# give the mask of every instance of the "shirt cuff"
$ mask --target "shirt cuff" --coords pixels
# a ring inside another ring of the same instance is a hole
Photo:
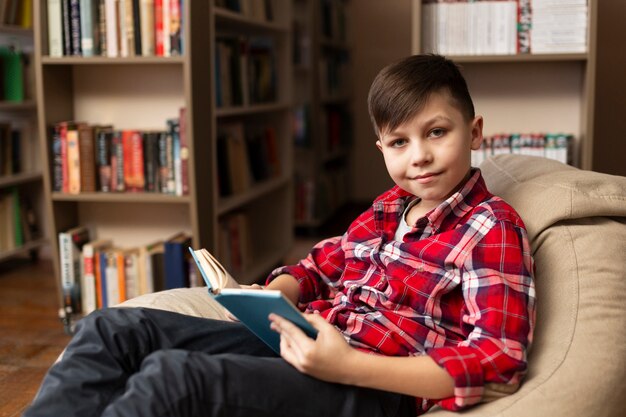
[[[303,304],[312,301],[315,297],[315,291],[316,289],[314,284],[308,275],[305,268],[298,265],[294,265],[290,266],[286,266],[280,267],[271,272],[266,281],[266,285],[273,281],[278,275],[287,274],[293,276],[297,281],[299,285],[299,304]]]
[[[455,411],[477,403],[482,399],[484,390],[484,384],[483,369],[479,359],[474,349],[469,347],[443,347],[439,348],[434,348],[428,351],[428,355],[440,366],[445,369],[454,380],[454,395],[450,397],[435,401],[443,408],[449,410]]]

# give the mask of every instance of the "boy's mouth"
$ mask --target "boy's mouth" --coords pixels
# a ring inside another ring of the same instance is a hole
[[[421,184],[425,184],[430,182],[434,180],[440,173],[427,173],[420,175],[411,178],[409,179],[414,180]]]

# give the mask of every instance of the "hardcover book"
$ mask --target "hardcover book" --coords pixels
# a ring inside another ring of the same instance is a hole
[[[242,288],[217,260],[205,249],[195,250],[188,248],[208,288],[208,294],[224,307],[247,327],[251,331],[276,352],[280,354],[280,336],[270,328],[269,314],[274,313],[288,319],[302,329],[309,337],[316,338],[317,330],[308,322],[292,302],[282,295],[281,291],[269,290],[259,290]]]

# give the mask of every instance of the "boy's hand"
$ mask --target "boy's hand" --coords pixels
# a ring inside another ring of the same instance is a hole
[[[291,322],[275,314],[270,314],[269,318],[272,323],[271,328],[280,334],[281,338],[280,347],[282,357],[289,363],[301,372],[325,381],[343,383],[347,377],[345,373],[350,367],[347,362],[352,357],[359,352],[350,347],[338,330],[317,314],[305,314],[304,316],[318,331],[317,339],[313,339],[307,336],[301,329]]]

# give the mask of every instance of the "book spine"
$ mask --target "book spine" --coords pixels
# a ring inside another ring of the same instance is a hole
[[[71,313],[73,312],[72,307],[72,290],[75,283],[74,280],[74,264],[72,260],[71,236],[67,233],[63,232],[58,234],[59,246],[60,267],[61,277],[61,282],[65,311]]]
[[[93,56],[94,54],[94,17],[97,10],[93,7],[95,6],[93,0],[80,0],[80,40],[82,55],[86,57]]]
[[[144,154],[144,166],[145,190],[149,192],[158,192],[158,147],[157,142],[158,138],[157,133],[153,132],[143,132]]]
[[[127,283],[125,271],[125,259],[123,251],[116,251],[115,254],[116,269],[117,273],[118,297],[118,303],[127,300]]]
[[[106,56],[111,57],[117,57],[119,54],[117,25],[118,27],[117,18],[118,18],[117,11],[117,7],[116,0],[105,0],[105,11],[106,33]]]
[[[58,192],[63,192],[63,157],[61,149],[62,145],[60,127],[61,126],[57,125],[51,128],[52,138],[52,145],[53,167],[53,191]]]
[[[163,16],[163,56],[171,56],[171,51],[170,26],[171,25],[170,14],[171,14],[170,3],[175,0],[163,0],[162,14]]]
[[[99,183],[99,191],[106,192],[111,191],[111,180],[112,176],[111,161],[111,148],[112,132],[103,129],[96,132],[96,161]]]
[[[187,113],[186,108],[180,108],[179,121],[180,149],[181,181],[182,195],[189,195],[189,147],[187,135]]]
[[[80,175],[81,192],[95,192],[96,190],[95,155],[94,142],[94,132],[93,127],[86,125],[80,125],[78,129],[79,151]]]
[[[71,33],[71,29],[70,4],[70,0],[61,0],[62,11],[62,15],[63,45],[63,55],[71,55],[72,51],[72,47],[71,40],[72,40]]]
[[[83,315],[87,315],[97,308],[96,281],[95,274],[94,247],[90,244],[83,245],[83,276],[81,293],[82,301],[82,309]]]
[[[181,155],[180,130],[180,125],[178,119],[172,119],[167,122],[172,139],[172,149],[174,173],[174,188],[173,192],[177,195],[182,195],[182,163],[180,153]]]
[[[161,193],[168,193],[168,179],[169,177],[167,151],[167,132],[159,132],[158,143],[158,155],[159,177],[159,188]]]
[[[140,0],[141,41],[141,50],[143,56],[151,56],[155,55],[155,23],[154,25],[155,8],[153,0]]]
[[[82,55],[81,40],[81,29],[80,8],[80,4],[79,0],[70,0],[70,19],[71,41],[71,55],[75,55],[78,56]]]
[[[175,175],[174,148],[174,138],[171,131],[167,131],[165,136],[166,154],[167,176],[166,182],[167,184],[167,194],[174,194],[176,190]]]
[[[181,55],[182,51],[181,17],[181,11],[180,0],[170,0],[170,22],[169,29],[170,47],[171,55]]]
[[[111,159],[112,191],[125,191],[124,174],[124,155],[122,137],[122,132],[116,130],[113,134],[111,150]]]
[[[154,0],[154,13],[155,35],[155,54],[158,56],[164,56],[164,38],[163,15],[163,0]]]
[[[71,194],[77,194],[81,192],[80,162],[79,145],[78,132],[76,128],[71,128],[67,130],[67,155],[68,177],[68,192]]]
[[[142,50],[142,43],[141,28],[143,23],[141,19],[140,6],[140,0],[132,0],[132,7],[133,27],[133,31],[134,49],[135,55],[139,56],[143,55]]]
[[[97,43],[98,45],[97,50],[100,56],[107,56],[107,31],[106,8],[106,0],[98,0],[98,9],[97,32]]]
[[[99,274],[100,280],[99,285],[97,290],[101,296],[99,306],[101,308],[105,308],[109,306],[109,299],[108,294],[109,292],[107,284],[107,274],[108,264],[107,259],[108,259],[106,251],[102,251],[98,254]]]
[[[106,253],[106,288],[107,306],[112,306],[120,303],[120,292],[118,276],[117,263],[117,259],[115,251],[111,251]]]
[[[59,57],[63,56],[63,32],[62,9],[61,0],[48,0],[47,8],[48,20],[48,54],[52,57]]]

